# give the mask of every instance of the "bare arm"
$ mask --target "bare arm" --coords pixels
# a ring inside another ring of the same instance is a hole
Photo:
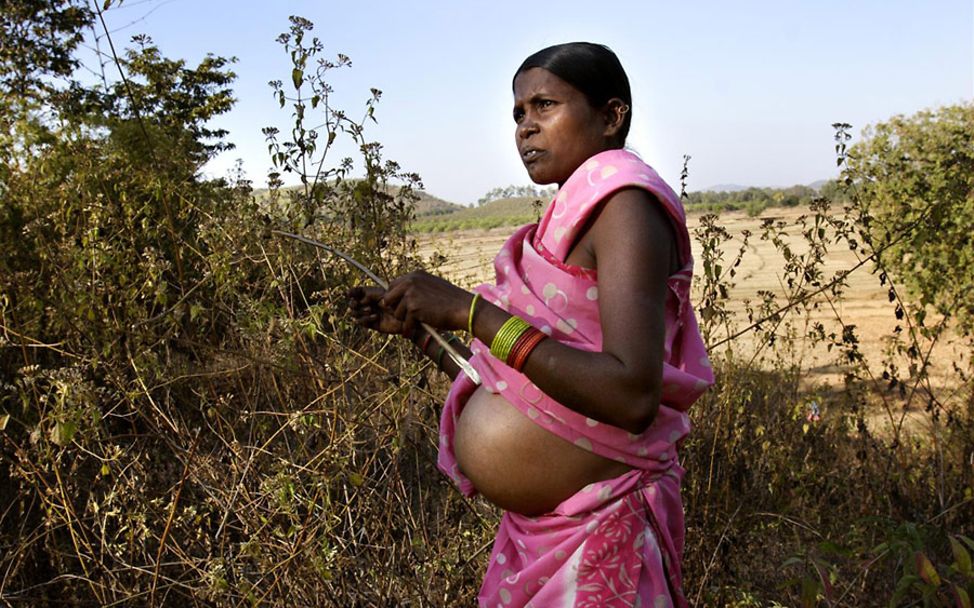
[[[640,432],[649,426],[656,414],[660,400],[665,328],[664,311],[673,240],[672,228],[660,205],[642,190],[625,190],[614,195],[590,229],[592,250],[597,262],[599,277],[598,291],[603,343],[602,352],[588,352],[575,349],[554,340],[544,340],[530,355],[523,371],[541,390],[559,402],[586,416],[634,432]],[[487,344],[510,314],[488,303],[477,314],[474,331]]]
[[[654,419],[660,401],[665,325],[666,282],[671,270],[674,238],[670,223],[659,203],[643,190],[629,189],[613,194],[590,229],[590,246],[599,271],[599,306],[604,345],[600,353],[579,350],[550,339],[542,341],[529,357],[523,371],[548,396],[585,416],[634,432],[642,432]],[[395,280],[377,303],[389,315],[374,316],[373,323],[386,316],[398,319],[406,336],[421,321],[442,329],[465,329],[472,294],[427,273],[411,273]],[[475,336],[488,344],[511,314],[483,300],[477,306],[474,327]]]

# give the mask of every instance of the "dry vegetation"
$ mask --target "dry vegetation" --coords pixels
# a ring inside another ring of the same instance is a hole
[[[418,178],[381,157],[381,147],[363,134],[381,93],[374,89],[358,122],[329,105],[326,74],[349,65],[344,55],[318,64],[323,47],[300,17],[279,40],[294,63],[289,83],[273,82],[273,94],[292,115],[289,129],[265,128],[274,165],[303,179],[298,190],[271,189],[259,202],[246,180],[205,180],[199,168],[223,146],[221,133],[205,126],[233,103],[226,60],[209,56],[196,67],[168,59],[145,37],[112,62],[128,80],[68,87],[72,51],[108,1],[22,0],[0,25],[44,23],[44,27],[0,27],[1,48],[18,48],[17,61],[0,62],[0,381],[0,603],[9,606],[473,606],[499,512],[481,500],[464,500],[435,468],[436,426],[447,383],[401,341],[367,335],[344,316],[345,291],[362,279],[347,265],[301,243],[275,238],[271,229],[300,233],[340,246],[387,277],[425,264],[468,285],[489,275],[488,261],[510,229],[456,233],[446,240],[424,241],[418,255],[411,228]],[[831,208],[821,201],[807,213],[773,210],[771,222],[736,214],[692,217],[698,266],[695,293],[704,332],[713,348],[718,384],[692,409],[695,430],[682,449],[687,515],[685,578],[694,606],[966,606],[974,587],[974,421],[969,336],[953,318],[936,316],[937,300],[915,302],[876,253],[890,238],[871,238],[867,205]],[[324,163],[328,145],[340,133],[362,152],[356,163]],[[971,165],[964,161],[940,164],[968,179]],[[847,281],[831,285],[836,272],[862,263]],[[968,296],[970,283],[960,276],[946,283]],[[913,181],[922,196],[941,183]],[[955,223],[955,244],[971,231]],[[944,268],[970,269],[947,256]]]

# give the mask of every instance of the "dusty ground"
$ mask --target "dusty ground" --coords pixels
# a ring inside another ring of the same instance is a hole
[[[816,297],[819,307],[808,314],[789,314],[784,321],[799,335],[805,335],[811,322],[821,322],[828,332],[841,333],[842,324],[853,325],[870,372],[876,379],[876,387],[886,387],[881,377],[886,363],[889,340],[898,324],[909,332],[909,325],[895,317],[895,305],[888,301],[888,287],[881,284],[869,263],[848,276],[848,286],[840,298],[832,302],[823,297]],[[775,293],[780,306],[788,302],[783,279],[784,259],[771,242],[759,239],[762,218],[771,217],[785,221],[789,227],[790,242],[794,251],[805,252],[797,222],[804,209],[767,209],[762,217],[752,218],[740,211],[721,214],[720,222],[734,238],[725,245],[725,260],[731,260],[740,246],[743,231],[748,230],[753,234],[726,303],[732,314],[731,327],[715,330],[710,340],[712,344],[749,325],[744,309],[745,300],[757,301],[761,290]],[[439,271],[467,288],[493,279],[492,258],[515,228],[505,227],[488,230],[461,231],[420,237],[420,251],[427,259],[438,253],[446,258]],[[790,341],[794,346],[787,354],[788,360],[798,363],[810,385],[840,387],[846,366],[837,347],[829,351],[824,343],[813,347],[807,339]],[[952,402],[960,398],[958,377],[951,366],[956,361],[966,367],[962,346],[952,338],[942,338],[931,350],[930,387],[942,401]],[[760,362],[774,348],[784,348],[788,341],[779,340],[774,347],[768,345],[752,331],[714,350],[732,348],[737,355]],[[824,271],[826,279],[853,266],[860,260],[842,243],[830,249]],[[892,393],[876,390],[876,402],[889,404],[897,419],[902,415],[907,401]],[[922,389],[907,408],[907,415],[919,423],[925,400]],[[700,214],[691,215],[688,222],[691,233],[699,224]],[[904,356],[891,359],[903,370],[910,364]],[[694,256],[700,273],[700,246],[694,242]],[[699,303],[699,285],[694,285]],[[889,419],[884,410],[880,417]],[[927,319],[928,326],[937,321]]]

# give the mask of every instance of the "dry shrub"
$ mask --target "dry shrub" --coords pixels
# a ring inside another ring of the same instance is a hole
[[[4,259],[0,263],[0,497],[0,599],[6,605],[169,605],[173,606],[436,605],[473,602],[496,514],[489,506],[460,497],[435,467],[437,407],[444,386],[431,389],[428,369],[396,340],[378,340],[345,320],[345,291],[362,279],[344,263],[305,245],[273,236],[270,229],[297,231],[347,250],[390,277],[419,263],[407,234],[417,179],[381,157],[381,146],[366,139],[364,126],[380,95],[374,91],[359,122],[307,94],[327,96],[323,75],[343,61],[308,68],[308,78],[293,76],[294,140],[278,143],[274,159],[280,171],[315,166],[297,191],[276,190],[258,204],[245,180],[204,180],[198,172],[208,153],[200,123],[230,107],[225,62],[209,57],[195,69],[164,59],[147,38],[120,61],[131,82],[61,101],[62,122],[46,122],[29,107],[19,110],[37,120],[7,121],[20,154],[5,157],[0,223]],[[299,123],[315,104],[325,115],[324,137],[345,133],[362,155],[357,162],[317,163],[314,132]],[[294,59],[309,67],[321,43],[302,41],[311,24],[296,18],[286,40]]]
[[[974,397],[971,384],[971,339],[947,316],[930,315],[923,304],[908,300],[885,266],[885,249],[906,236],[890,230],[882,240],[869,238],[877,225],[856,191],[856,174],[845,172],[847,191],[841,209],[821,198],[794,224],[768,218],[759,234],[730,235],[715,216],[703,217],[696,235],[702,249],[697,286],[703,330],[713,348],[717,385],[690,410],[695,427],[683,448],[687,518],[686,582],[695,606],[878,606],[899,605],[962,606],[974,589],[970,557],[974,545]],[[858,329],[844,317],[840,304],[850,272],[871,272],[888,293],[888,312],[893,328],[881,348],[863,348]],[[737,269],[752,237],[772,241],[781,258],[780,291],[759,293],[759,301],[730,307]],[[860,262],[851,268],[827,271],[831,250],[851,249]],[[844,142],[846,125],[837,125],[839,141]],[[919,221],[905,229],[926,229]]]
[[[473,605],[498,513],[486,503],[462,499],[435,468],[437,412],[447,386],[399,342],[366,335],[343,318],[344,291],[359,279],[346,265],[302,244],[273,238],[269,228],[297,231],[343,247],[389,276],[418,264],[408,232],[415,179],[381,158],[380,147],[362,134],[380,96],[374,90],[358,123],[330,107],[324,74],[348,61],[314,62],[322,44],[307,39],[310,23],[296,18],[282,40],[295,62],[291,89],[276,82],[275,95],[294,110],[290,140],[266,130],[277,169],[301,174],[302,188],[287,193],[276,189],[259,205],[244,180],[202,180],[198,170],[209,152],[203,122],[228,108],[230,76],[213,57],[194,69],[162,59],[148,40],[121,62],[133,82],[55,99],[59,122],[3,103],[0,292],[0,599],[5,605],[340,606]],[[970,392],[969,358],[956,364],[957,379],[946,394],[929,383],[930,355],[937,341],[953,339],[947,320],[924,326],[924,313],[890,286],[890,314],[902,322],[881,362],[868,362],[854,329],[839,316],[826,323],[811,314],[840,300],[843,278],[826,276],[823,264],[831,247],[852,247],[885,283],[881,247],[859,231],[869,220],[853,198],[840,214],[821,201],[794,227],[766,221],[762,234],[783,252],[783,293],[768,293],[736,315],[727,305],[744,243],[723,257],[731,237],[714,217],[702,223],[698,299],[704,330],[711,345],[753,334],[752,349],[715,347],[718,385],[691,410],[696,429],[683,448],[688,529],[685,568],[688,591],[696,606],[949,604],[949,594],[972,584],[962,536],[974,534],[971,456],[974,452],[974,400]],[[350,162],[321,173],[320,156],[341,133],[351,135],[361,153],[365,179],[352,181]],[[842,382],[816,382],[801,355],[805,342],[829,348]],[[930,421],[928,429],[902,425],[904,410],[921,410]],[[321,142],[305,117],[316,108],[325,111]],[[891,419],[886,429],[873,428],[876,411]]]

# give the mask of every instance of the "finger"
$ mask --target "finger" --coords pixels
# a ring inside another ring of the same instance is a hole
[[[348,303],[349,307],[355,310],[378,310],[379,308],[377,300],[369,300],[364,298],[359,300],[351,299]]]
[[[390,315],[386,314],[380,316],[379,324],[377,328],[380,331],[391,334],[402,334],[402,324]]]
[[[408,282],[397,279],[389,288],[379,300],[379,305],[386,310],[393,310],[397,309],[409,286]]]
[[[358,299],[361,302],[370,304],[378,302],[385,294],[387,292],[383,288],[375,286],[361,287],[360,295]]]
[[[364,315],[376,312],[376,307],[374,306],[364,305],[359,302],[353,300],[348,302],[349,314],[354,318],[360,317]]]
[[[409,309],[406,297],[403,297],[398,300],[392,313],[394,317],[403,322],[404,322],[409,315]]]
[[[415,311],[411,310],[408,306],[402,306],[401,328],[400,333],[404,336],[408,338],[412,336],[419,322],[417,317],[415,315]],[[406,301],[404,297],[402,301]]]
[[[414,318],[412,315],[408,315],[406,320],[403,324],[401,334],[406,337],[411,339],[414,335],[415,331],[418,326],[418,322]]]
[[[358,286],[348,290],[346,294],[350,305],[356,304],[360,305],[366,302],[366,288],[362,286]]]
[[[353,319],[358,320],[367,318],[374,317],[378,318],[380,316],[379,311],[370,308],[366,308],[353,312]]]

